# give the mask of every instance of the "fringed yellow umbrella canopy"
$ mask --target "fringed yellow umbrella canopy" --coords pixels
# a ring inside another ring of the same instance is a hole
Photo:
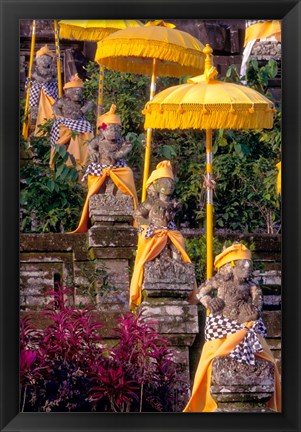
[[[145,116],[144,128],[173,129],[206,129],[206,178],[205,183],[207,192],[206,215],[207,268],[207,280],[212,276],[213,258],[212,244],[213,240],[213,194],[214,182],[212,176],[212,129],[228,128],[232,129],[273,128],[273,116],[275,109],[273,103],[267,98],[256,91],[245,86],[215,80],[217,73],[211,62],[212,48],[207,44],[204,50],[206,56],[205,65],[205,71],[203,75],[190,79],[187,84],[170,87],[157,94],[152,100],[147,103],[143,112]]]
[[[99,42],[95,56],[95,60],[100,63],[111,69],[129,73],[144,74],[151,75],[150,99],[151,101],[155,93],[156,83],[156,76],[172,76],[177,77],[202,73],[204,69],[204,57],[203,50],[204,46],[194,37],[188,33],[175,29],[173,24],[167,23],[161,20],[150,22],[143,27],[129,28],[116,32]],[[146,181],[149,176],[150,155],[151,145],[151,130],[150,127],[147,131],[142,192],[142,201],[145,201],[146,191]]]
[[[138,20],[59,20],[60,34],[60,39],[66,39],[88,41],[95,42],[100,41],[116,31],[130,27],[142,27],[143,23]],[[104,70],[104,66],[100,63],[98,91],[97,110],[97,115],[101,115],[101,109],[103,102],[103,88]]]
[[[142,22],[138,20],[63,20],[59,21],[60,31],[60,37],[63,39],[68,39],[90,41],[99,41],[108,36],[112,33],[117,31],[123,29],[130,27],[138,27],[143,26]]]

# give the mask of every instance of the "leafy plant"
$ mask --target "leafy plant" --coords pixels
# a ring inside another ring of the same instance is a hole
[[[174,411],[174,393],[183,391],[177,372],[177,367],[172,358],[173,353],[166,342],[140,314],[128,314],[118,319],[116,330],[117,344],[110,350],[104,344],[100,334],[102,326],[99,322],[96,309],[92,306],[81,308],[73,307],[72,291],[57,283],[54,289],[46,294],[54,299],[40,311],[41,317],[47,322],[43,329],[37,330],[34,324],[34,315],[27,315],[21,319],[20,344],[21,411],[97,411],[120,412],[155,411]]]
[[[92,388],[90,400],[97,401],[105,396],[108,400],[112,411],[120,411],[120,402],[122,411],[173,411],[173,392],[177,382],[177,369],[175,363],[171,360],[173,353],[168,347],[168,342],[153,329],[149,323],[145,322],[140,312],[136,315],[130,313],[118,319],[118,325],[115,330],[120,341],[110,352],[114,365],[113,369],[100,367],[97,372],[96,378],[100,385]]]
[[[22,232],[55,232],[73,230],[79,218],[85,195],[85,189],[78,182],[78,173],[75,167],[75,163],[74,159],[63,146],[55,145],[54,170],[49,166],[50,154],[50,148],[49,135],[32,138],[30,148],[27,142],[23,142],[23,155],[25,154],[27,158],[21,165],[20,174],[21,179],[20,202],[20,227]],[[43,126],[43,131],[46,133],[50,126],[47,124]],[[65,166],[68,159],[73,165]]]

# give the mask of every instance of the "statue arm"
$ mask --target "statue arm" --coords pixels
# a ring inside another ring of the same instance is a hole
[[[125,141],[122,145],[120,149],[117,151],[115,155],[117,159],[120,159],[128,154],[132,149],[132,143],[128,141]]]
[[[99,160],[99,144],[98,137],[94,137],[89,143],[89,153],[91,162],[93,162],[97,163]]]
[[[207,308],[208,307],[208,303],[209,301],[212,297],[211,293],[216,290],[216,287],[214,283],[214,279],[213,281],[211,277],[211,279],[205,282],[199,287],[199,291],[196,296],[201,303]]]
[[[201,285],[199,292],[196,297],[202,303],[205,308],[209,309],[212,314],[221,313],[225,305],[223,298],[219,295],[224,291],[216,285],[218,285],[218,280],[213,276],[212,278]],[[218,297],[211,296],[211,292],[218,290]]]
[[[81,112],[84,114],[91,110],[94,106],[94,103],[91,101],[87,101],[81,108]]]
[[[63,106],[63,102],[59,99],[52,105],[52,109],[55,115],[58,116],[63,116],[62,108]]]
[[[257,284],[253,283],[252,284],[250,290],[250,292],[252,300],[252,304],[257,308],[259,312],[262,310],[263,304],[262,290],[261,289]]]
[[[134,212],[134,217],[135,219],[138,223],[140,225],[148,224],[148,218],[150,210],[152,206],[151,202],[150,201],[146,199],[143,203],[142,202]]]

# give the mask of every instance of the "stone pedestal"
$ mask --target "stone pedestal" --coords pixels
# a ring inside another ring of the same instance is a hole
[[[264,360],[257,360],[253,366],[238,362],[228,357],[217,357],[212,364],[212,376],[210,392],[212,396],[218,404],[217,412],[273,412],[266,406],[266,402],[271,398],[274,391],[274,367],[272,363]]]
[[[96,194],[91,197],[89,203],[89,214],[92,224],[88,234],[89,248],[89,254],[99,275],[95,285],[96,293],[97,306],[100,311],[121,312],[129,312],[129,268],[130,264],[133,259],[133,252],[137,243],[137,234],[136,229],[132,227],[133,219],[133,202],[131,197],[126,195],[113,196],[112,194]]]
[[[145,264],[144,271],[144,280],[142,288],[143,301],[141,304],[142,314],[163,337],[169,341],[174,354],[174,360],[178,366],[179,380],[179,387],[177,396],[176,407],[176,411],[182,411],[188,401],[190,393],[189,347],[191,347],[199,330],[197,306],[189,304],[188,299],[194,287],[195,276],[193,264],[181,262],[164,257],[165,258],[158,258]]]

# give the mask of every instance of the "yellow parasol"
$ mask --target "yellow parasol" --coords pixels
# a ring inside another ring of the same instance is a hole
[[[60,37],[64,39],[68,39],[90,41],[99,41],[108,36],[112,33],[117,31],[123,29],[130,27],[136,27],[143,26],[142,22],[138,20],[63,20],[59,21],[60,31]]]
[[[116,32],[99,42],[95,56],[95,60],[100,63],[111,69],[130,73],[143,74],[147,74],[151,75],[150,98],[151,101],[155,93],[156,83],[156,76],[171,76],[178,77],[188,75],[192,75],[203,72],[204,66],[204,59],[203,50],[204,46],[198,40],[188,33],[175,29],[173,24],[167,23],[161,20],[150,22],[143,27],[129,28]],[[145,153],[144,170],[142,190],[142,201],[145,201],[146,191],[146,181],[149,177],[149,173],[151,142],[151,129],[148,127]]]
[[[212,129],[226,128],[235,129],[266,128],[273,128],[273,114],[275,110],[272,102],[264,96],[256,91],[245,86],[215,80],[217,73],[211,62],[212,50],[208,43],[203,51],[206,56],[204,74],[189,80],[187,84],[170,87],[157,94],[152,100],[147,103],[143,112],[145,116],[144,128],[175,129],[206,129],[206,188],[207,192],[206,215],[207,268],[207,280],[212,276],[213,258],[212,244],[213,240],[213,192],[214,184],[212,176]]]
[[[100,41],[116,31],[130,27],[139,27],[143,26],[142,22],[138,20],[59,20],[60,32],[60,38],[65,39],[91,41]],[[104,70],[104,66],[100,63],[99,70],[98,97],[97,104],[97,115],[101,115],[101,109],[103,102],[103,88]]]

